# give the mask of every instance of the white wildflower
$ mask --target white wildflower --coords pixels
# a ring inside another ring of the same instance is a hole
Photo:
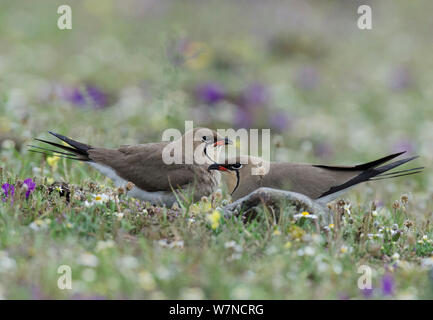
[[[154,278],[151,273],[145,270],[144,270],[139,273],[138,280],[140,286],[146,290],[154,290],[156,286],[156,282],[155,282]]]
[[[93,282],[96,278],[96,274],[95,270],[90,268],[87,268],[83,270],[81,274],[82,279],[87,282]]]
[[[239,245],[234,241],[229,241],[224,244],[224,247],[227,249],[232,249],[236,252],[242,252],[242,247]]]
[[[350,207],[351,209],[351,205],[352,204],[349,203],[345,204],[343,208],[346,213],[350,216],[351,214]]]
[[[399,260],[400,258],[399,252],[398,254],[397,252],[393,254],[391,258],[394,260]]]
[[[110,196],[109,196],[106,194],[97,194],[99,195],[95,195],[93,200],[94,202],[94,203],[98,204],[102,204],[108,202],[110,200]]]
[[[12,258],[8,256],[7,252],[1,251],[0,252],[0,273],[3,272],[7,272],[7,271],[15,269],[16,265],[16,261]]]
[[[101,251],[110,248],[114,247],[115,244],[113,240],[107,240],[105,241],[98,241],[95,250],[97,251]]]
[[[182,288],[180,292],[180,298],[183,300],[201,300],[205,298],[205,296],[201,288]]]
[[[91,267],[97,267],[99,263],[99,259],[94,255],[90,253],[84,253],[80,255],[78,259],[78,263],[81,265]]]
[[[118,263],[121,268],[130,269],[134,269],[138,267],[139,265],[139,263],[136,257],[132,256],[124,256],[120,258]]]

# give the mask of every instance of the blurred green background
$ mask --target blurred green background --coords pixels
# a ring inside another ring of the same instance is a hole
[[[195,120],[196,124],[217,128],[236,127],[269,128],[283,136],[284,145],[291,150],[287,160],[319,160],[352,162],[364,160],[403,148],[422,155],[426,164],[432,160],[433,110],[430,105],[433,96],[431,28],[433,23],[428,13],[433,5],[427,0],[415,6],[405,1],[382,1],[370,4],[373,10],[373,30],[357,29],[357,7],[366,1],[218,1],[73,1],[72,6],[73,29],[60,31],[57,27],[57,7],[65,3],[57,1],[23,2],[1,0],[0,16],[0,55],[2,131],[9,129],[4,122],[11,122],[14,134],[27,137],[36,136],[48,129],[62,132],[91,143],[112,146],[127,142],[143,142],[160,139],[161,131],[168,127],[183,128],[183,120]]]
[[[366,204],[375,199],[389,205],[404,192],[416,194],[416,210],[428,221],[432,211],[433,175],[429,168],[433,158],[433,61],[432,57],[433,1],[371,1],[243,0],[193,1],[130,0],[18,1],[0,0],[0,164],[7,178],[45,177],[33,169],[43,162],[42,156],[28,153],[25,146],[35,137],[47,138],[48,129],[97,146],[113,147],[123,144],[159,141],[164,128],[184,129],[184,120],[194,120],[196,126],[215,128],[272,128],[272,160],[340,164],[356,164],[402,150],[421,156],[416,165],[427,167],[423,174],[359,187],[350,197]],[[311,295],[308,286],[288,292],[269,289],[267,282],[250,284],[263,290],[249,296],[233,294],[230,288],[231,278],[227,278],[227,287],[217,287],[224,274],[213,273],[215,277],[200,297],[223,298],[338,297],[341,287],[332,289],[335,279]],[[59,171],[48,174],[52,178],[78,184],[88,181],[108,182],[97,173],[80,164],[64,162]],[[126,285],[110,292],[110,282],[106,287],[90,287],[82,292],[98,292],[109,297],[144,297]],[[370,4],[373,12],[373,30],[359,30],[357,9],[360,4]],[[57,7],[68,3],[72,9],[72,30],[58,30]],[[170,294],[173,284],[157,288],[154,298],[183,297],[177,290]],[[30,297],[23,287],[18,286],[8,297]],[[49,238],[38,238],[42,249],[51,246]],[[6,249],[12,242],[5,234],[2,244]],[[57,297],[58,292],[50,287],[46,296]],[[176,254],[160,263],[168,265]],[[273,260],[273,266],[280,266],[281,260]],[[406,287],[415,281],[408,276]],[[353,261],[345,260],[346,266],[353,266]],[[214,260],[208,257],[209,271]],[[193,285],[202,286],[198,279]],[[46,260],[41,255],[39,263]]]

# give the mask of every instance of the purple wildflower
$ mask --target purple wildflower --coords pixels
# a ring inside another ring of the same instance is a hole
[[[65,88],[63,91],[63,96],[65,100],[75,105],[82,106],[84,106],[86,104],[86,100],[84,94],[77,88]]]
[[[416,150],[412,141],[406,138],[404,138],[393,144],[392,151],[394,152],[398,152],[405,151],[409,154],[413,153]]]
[[[406,89],[413,85],[413,79],[412,75],[410,71],[407,67],[398,67],[391,72],[389,78],[389,86],[391,90],[396,91],[401,91]]]
[[[314,145],[314,153],[316,157],[324,159],[328,159],[332,157],[334,153],[334,151],[332,147],[333,146],[326,142],[320,142]]]
[[[394,281],[393,277],[390,273],[386,273],[381,279],[382,291],[384,295],[392,295],[394,290]]]
[[[223,89],[219,84],[215,83],[205,83],[207,84],[200,85],[196,90],[196,98],[203,102],[211,105],[220,102],[225,97],[225,93]]]
[[[249,128],[252,124],[254,121],[254,117],[252,113],[243,109],[244,108],[238,108],[236,111],[234,119],[234,123],[235,127],[240,128]]]
[[[254,83],[250,85],[245,89],[244,90],[242,94],[242,105],[246,107],[245,108],[262,106],[267,104],[269,100],[269,94],[266,87],[263,85],[259,83]]]
[[[286,113],[284,112],[277,112],[270,115],[269,122],[270,126],[276,129],[281,132],[285,131],[290,125],[290,121]]]
[[[372,297],[373,295],[373,288],[370,289],[366,288],[364,289],[361,290],[361,291],[364,297],[365,298],[367,299]]]
[[[31,178],[27,178],[29,179],[24,180],[24,184],[27,186],[27,190],[25,195],[27,200],[29,196],[35,189],[36,185]]]
[[[13,198],[15,191],[14,185],[8,183],[4,183],[1,188],[3,190],[4,196],[2,200],[4,203],[9,197]]]
[[[348,294],[344,292],[340,292],[338,295],[339,299],[342,300],[350,300],[350,298]]]
[[[91,85],[86,85],[85,89],[75,88],[64,88],[62,92],[62,98],[76,106],[82,107],[86,107],[90,106],[96,109],[101,109],[106,107],[108,103],[108,95],[104,92],[97,86]]]
[[[97,109],[105,108],[107,105],[108,100],[107,97],[106,93],[103,92],[99,87],[90,85],[86,86],[87,93],[94,105]]]
[[[42,288],[36,285],[31,285],[31,289],[30,287],[32,298],[34,300],[46,300],[49,298],[43,293]]]
[[[304,66],[297,73],[295,81],[297,85],[300,89],[307,90],[312,90],[316,88],[318,84],[319,80],[319,76],[317,71],[314,67],[310,66]]]

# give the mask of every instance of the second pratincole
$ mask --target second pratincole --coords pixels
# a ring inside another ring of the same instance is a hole
[[[322,204],[332,201],[357,184],[368,181],[391,178],[418,173],[422,171],[423,167],[419,167],[387,173],[386,172],[417,158],[418,156],[407,158],[383,165],[385,163],[404,153],[400,152],[363,164],[352,166],[335,166],[280,162],[273,162],[267,163],[269,170],[262,174],[252,174],[252,169],[264,166],[266,160],[250,156],[243,156],[229,159],[224,163],[216,163],[209,166],[209,171],[219,171],[224,173],[223,177],[234,201],[261,187],[266,187],[286,190],[304,194]],[[260,169],[255,171],[260,173]]]

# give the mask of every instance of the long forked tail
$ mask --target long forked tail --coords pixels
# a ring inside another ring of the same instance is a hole
[[[396,161],[389,164],[378,167],[371,167],[363,171],[358,175],[346,182],[340,185],[332,187],[329,190],[318,197],[319,198],[325,197],[329,195],[349,188],[357,184],[368,181],[379,180],[393,178],[420,173],[425,167],[419,167],[387,173],[386,172],[406,163],[415,159],[420,156],[414,156],[412,157]],[[390,157],[394,158],[398,154],[390,156]],[[379,160],[386,159],[383,158]]]
[[[62,150],[63,151],[38,146],[30,145],[28,146],[35,149],[28,149],[32,152],[40,153],[51,156],[55,156],[70,159],[82,161],[92,161],[89,157],[88,150],[93,148],[89,145],[78,142],[71,139],[62,135],[49,131],[48,132],[62,141],[68,145],[53,142],[41,139],[35,138],[35,140],[51,145]]]
[[[423,168],[425,167],[419,167],[408,169],[386,173],[384,173],[394,168],[410,161],[418,158],[420,156],[416,156],[398,161],[397,161],[374,169],[379,172],[381,172],[379,174],[370,178],[369,177],[369,181],[386,179],[410,175],[422,172]]]
[[[407,151],[403,151],[401,152],[395,153],[381,158],[373,161],[353,166],[337,166],[319,165],[315,165],[313,166],[332,170],[343,171],[363,171],[369,169],[374,168],[395,158],[401,155]]]

